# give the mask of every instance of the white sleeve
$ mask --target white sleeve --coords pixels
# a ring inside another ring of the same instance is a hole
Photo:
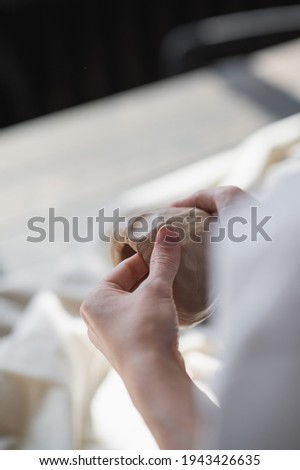
[[[287,178],[274,188],[267,198],[258,219],[268,215],[273,216],[264,227],[272,241],[267,241],[258,234],[257,241],[249,239],[254,236],[253,227],[240,225],[248,237],[246,241],[239,243],[227,241],[219,246],[217,251],[222,254],[214,265],[213,275],[220,278],[224,292],[224,302],[220,310],[220,333],[224,342],[224,368],[218,382],[218,393],[221,409],[218,422],[214,424],[208,447],[220,449],[300,449],[300,175],[296,174]],[[249,208],[244,214],[249,223]]]

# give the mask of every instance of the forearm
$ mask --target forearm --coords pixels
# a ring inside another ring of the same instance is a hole
[[[175,361],[165,360],[154,355],[150,358],[136,361],[127,368],[122,377],[134,404],[141,414],[161,449],[193,449],[198,445],[200,428],[200,412],[197,406],[197,401],[196,397],[199,392],[183,368]]]

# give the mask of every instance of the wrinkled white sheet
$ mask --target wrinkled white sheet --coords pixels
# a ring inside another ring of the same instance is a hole
[[[105,359],[90,344],[86,336],[86,330],[78,315],[80,301],[85,292],[98,281],[93,265],[85,267],[84,276],[88,281],[85,285],[79,273],[71,262],[69,269],[55,273],[52,291],[43,292],[41,280],[48,275],[46,268],[24,271],[7,277],[3,276],[0,285],[0,449],[146,448],[154,448],[155,444],[142,420],[131,404],[126,391],[113,371],[108,372],[109,368]],[[127,192],[114,202],[126,211],[139,207],[158,206],[185,195],[197,189],[222,184],[236,184],[246,189],[254,188],[257,183],[263,181],[266,186],[270,180],[265,176],[272,175],[273,180],[283,173],[296,171],[300,165],[296,146],[300,141],[300,114],[260,131],[232,152],[206,160]],[[200,386],[208,382],[219,367],[218,361],[211,355],[213,342],[203,328],[203,332],[190,330],[182,337],[182,348],[190,374]],[[109,269],[108,257],[104,256],[102,260],[105,270]],[[95,246],[95,257],[101,257],[101,251]],[[76,263],[76,250],[72,255]],[[218,161],[225,164],[216,165]]]

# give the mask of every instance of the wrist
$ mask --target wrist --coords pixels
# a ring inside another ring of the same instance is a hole
[[[130,364],[123,372],[122,378],[134,404],[141,414],[149,428],[152,432],[160,447],[166,449],[192,449],[197,441],[197,437],[199,421],[196,410],[195,397],[195,386],[183,367],[177,360],[162,356],[153,352],[153,354],[144,354]]]
[[[171,369],[178,370],[185,373],[185,366],[181,354],[177,350],[173,352],[168,350],[159,350],[155,348],[148,349],[144,347],[141,348],[136,348],[128,353],[127,357],[124,357],[118,371],[122,379],[125,383],[130,380],[141,380],[144,376],[148,376],[151,371],[158,373],[165,373]]]

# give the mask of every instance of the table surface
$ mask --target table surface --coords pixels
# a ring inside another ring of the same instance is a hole
[[[47,244],[46,249],[26,242],[28,218],[36,215],[47,216],[49,207],[54,207],[57,213],[66,217],[87,213],[96,207],[100,208],[123,191],[136,185],[221,151],[231,148],[257,129],[282,117],[279,113],[292,114],[300,105],[300,41],[295,41],[254,54],[243,63],[238,59],[217,67],[198,70],[189,73],[12,127],[0,132],[0,188],[1,193],[0,218],[0,262],[10,269],[52,259],[61,254],[63,249],[59,244]],[[282,104],[274,108],[272,96],[275,88],[288,108],[284,112]],[[266,83],[270,94],[269,102],[264,101]]]

